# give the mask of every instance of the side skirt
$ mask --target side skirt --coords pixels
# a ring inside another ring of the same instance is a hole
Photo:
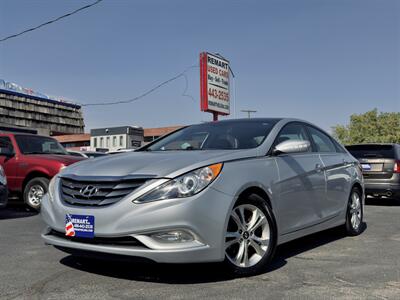
[[[282,235],[278,236],[278,245],[294,240],[298,238],[302,237],[321,231],[339,226],[345,224],[345,216],[346,212],[337,215],[329,219],[317,224],[301,229]]]

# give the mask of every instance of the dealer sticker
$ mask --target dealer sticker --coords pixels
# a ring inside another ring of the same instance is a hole
[[[65,224],[65,235],[68,236],[74,237],[93,238],[94,236],[94,229],[95,223],[94,216],[86,215],[80,215],[68,214],[66,215]]]

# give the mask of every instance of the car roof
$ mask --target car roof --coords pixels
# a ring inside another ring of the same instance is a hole
[[[27,133],[11,132],[0,132],[0,135],[11,136],[30,136],[37,137],[50,138],[54,139],[53,137],[49,136],[34,134]]]
[[[219,120],[218,122],[224,123],[227,122],[254,122],[271,121],[279,121],[283,119],[284,118],[234,118],[236,119],[231,119]]]
[[[277,123],[281,121],[284,121],[285,123],[294,122],[299,122],[304,123],[308,125],[313,125],[311,126],[317,127],[316,125],[308,121],[301,119],[297,118],[279,117],[273,117],[269,118],[240,118],[230,119],[220,120],[217,122],[210,121],[205,123],[216,123],[214,124],[223,123],[246,122],[272,122],[270,121]],[[198,123],[201,124],[205,124],[203,123]],[[197,124],[192,124],[195,125]]]

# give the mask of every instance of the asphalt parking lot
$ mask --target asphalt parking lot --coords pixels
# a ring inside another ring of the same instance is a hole
[[[247,278],[232,278],[223,272],[219,264],[186,265],[146,264],[120,262],[94,261],[75,258],[43,244],[39,234],[43,226],[39,216],[33,213],[27,212],[21,206],[15,205],[0,211],[0,299],[7,299],[160,299],[218,298],[243,299],[310,299],[400,299],[400,201],[368,199],[365,211],[365,219],[367,226],[363,234],[357,237],[345,237],[339,229],[328,230],[284,245],[278,248],[276,257],[271,266],[264,274]]]

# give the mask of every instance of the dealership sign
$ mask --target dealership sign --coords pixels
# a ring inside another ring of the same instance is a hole
[[[201,111],[213,112],[215,120],[217,115],[229,115],[230,113],[229,75],[229,61],[226,60],[218,56],[206,52],[200,53],[200,81]]]

